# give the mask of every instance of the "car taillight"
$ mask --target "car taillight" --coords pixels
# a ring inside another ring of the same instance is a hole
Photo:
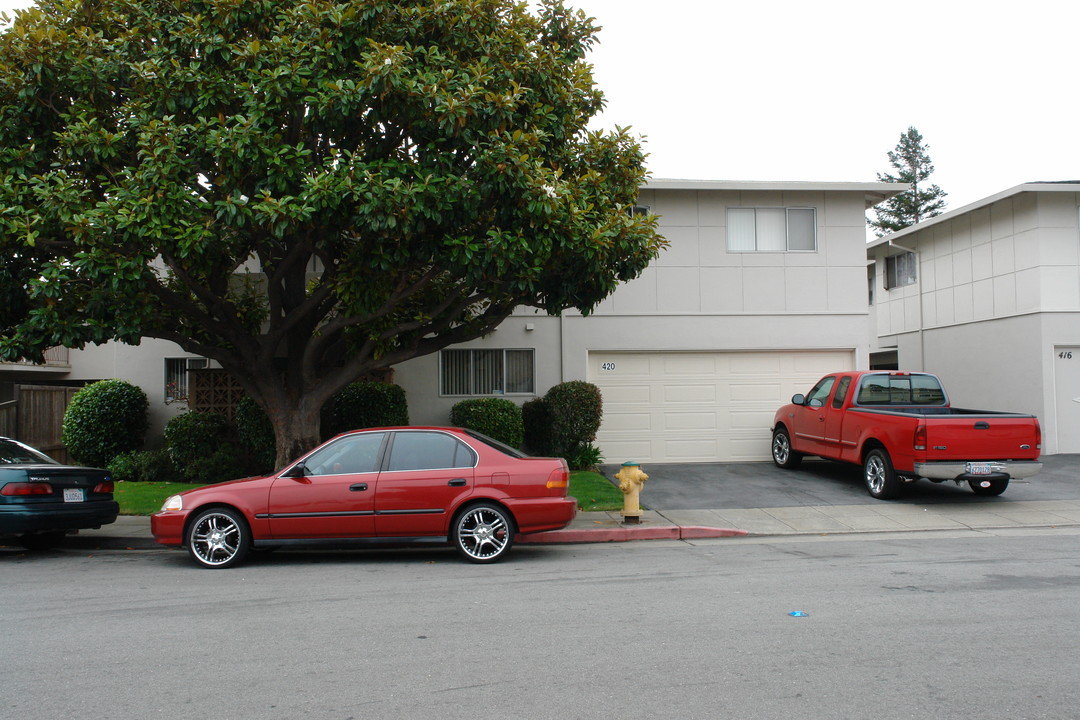
[[[0,489],[0,495],[12,496],[53,495],[53,488],[49,483],[35,482],[33,483],[8,483]]]
[[[97,484],[93,489],[92,493],[106,493],[110,494],[114,492],[114,485],[113,481],[109,480]]]
[[[565,467],[563,468],[554,470],[550,474],[546,485],[548,489],[557,488],[567,488],[569,481],[569,472]]]
[[[927,429],[925,425],[920,424],[916,428],[914,435],[913,446],[915,451],[925,451],[927,446]]]

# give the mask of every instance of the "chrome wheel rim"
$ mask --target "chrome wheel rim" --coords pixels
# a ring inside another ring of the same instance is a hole
[[[867,459],[865,470],[865,476],[867,485],[872,493],[881,493],[885,484],[885,467],[884,462],[880,456],[875,455]]]
[[[507,520],[502,514],[490,508],[478,508],[467,511],[458,521],[458,543],[462,551],[472,558],[485,560],[495,558],[504,551],[511,539]]]
[[[223,513],[211,513],[199,519],[191,531],[190,542],[192,551],[202,563],[213,566],[221,565],[233,559],[239,550],[241,539],[241,528],[231,516]]]
[[[777,463],[782,464],[788,461],[790,454],[790,442],[787,436],[783,433],[779,433],[774,436],[772,450],[774,459]]]

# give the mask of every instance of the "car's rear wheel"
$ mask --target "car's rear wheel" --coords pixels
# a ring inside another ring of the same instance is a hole
[[[989,479],[969,480],[969,485],[974,493],[981,496],[997,496],[1003,493],[1007,488],[1010,482],[1007,477],[1002,479]]]
[[[484,503],[469,506],[454,519],[451,530],[451,541],[457,550],[466,560],[476,563],[490,563],[501,559],[512,547],[516,529],[513,517],[506,509],[491,503]]]
[[[884,449],[874,448],[867,453],[864,459],[864,479],[870,495],[879,499],[893,499],[900,495],[902,488],[902,482],[894,469],[888,454]]]
[[[243,561],[251,550],[251,535],[245,520],[238,512],[227,508],[211,508],[197,515],[189,527],[186,540],[189,553],[196,562],[205,567],[212,568],[224,568],[231,567]]]
[[[803,455],[793,450],[791,444],[790,435],[785,427],[779,425],[773,433],[772,444],[772,457],[776,465],[782,468],[789,469],[797,468],[801,463]]]
[[[62,542],[66,534],[64,531],[53,531],[55,532],[32,533],[25,534],[20,537],[20,544],[25,548],[32,551],[42,551],[54,548]]]

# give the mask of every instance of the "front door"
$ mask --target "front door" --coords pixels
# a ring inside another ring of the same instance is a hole
[[[375,536],[375,501],[378,467],[387,433],[379,432],[346,435],[312,453],[304,461],[305,471],[302,477],[280,477],[273,482],[269,498],[269,519],[271,535],[276,538],[350,538]]]

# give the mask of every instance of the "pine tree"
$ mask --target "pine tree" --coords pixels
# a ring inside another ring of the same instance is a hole
[[[944,210],[946,193],[936,184],[928,184],[927,180],[935,169],[928,154],[929,146],[924,144],[922,135],[913,126],[900,136],[900,140],[894,151],[887,152],[889,161],[898,174],[878,173],[878,181],[910,184],[910,189],[886,201],[875,208],[876,220],[868,220],[869,226],[874,229],[878,237],[900,230],[940,214]]]

